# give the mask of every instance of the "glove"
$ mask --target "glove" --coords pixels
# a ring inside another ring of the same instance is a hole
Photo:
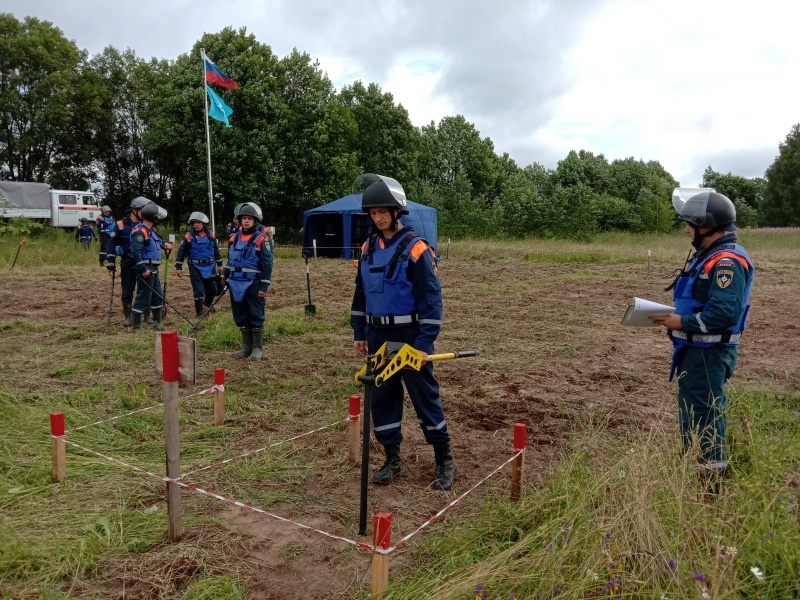
[[[107,269],[111,272],[115,272],[116,270],[116,264],[114,263],[108,263],[106,266]]]

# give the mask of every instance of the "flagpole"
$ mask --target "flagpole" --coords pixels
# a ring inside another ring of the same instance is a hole
[[[204,49],[200,48],[201,55],[203,82],[203,89],[205,124],[207,156],[207,167],[208,187],[209,207],[211,226],[211,231],[215,232],[215,222],[213,202],[213,194],[211,170],[210,138],[208,96],[206,89],[207,84],[205,70],[205,61],[206,57]]]

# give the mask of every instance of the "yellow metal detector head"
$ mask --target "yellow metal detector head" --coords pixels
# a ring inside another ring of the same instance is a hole
[[[385,342],[374,355],[368,356],[369,368],[374,377],[374,386],[379,387],[387,380],[404,368],[410,368],[419,371],[423,365],[423,353],[406,344],[399,342]],[[477,356],[481,353],[476,349],[456,352],[437,354],[428,354],[427,361],[433,361]],[[367,375],[367,364],[354,376],[356,384],[364,382],[361,378]]]

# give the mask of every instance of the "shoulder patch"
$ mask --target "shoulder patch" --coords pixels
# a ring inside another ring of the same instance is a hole
[[[144,240],[144,236],[140,233],[136,235],[134,239],[138,242],[143,242]]]
[[[734,276],[734,271],[731,269],[717,269],[716,274],[716,283],[718,287],[723,289],[728,287],[732,283]]]
[[[732,258],[725,257],[721,259],[716,263],[717,268],[718,267],[730,267],[734,266],[734,262]]]

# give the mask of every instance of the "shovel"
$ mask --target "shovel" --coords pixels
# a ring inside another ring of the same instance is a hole
[[[316,308],[314,304],[312,304],[309,267],[308,258],[305,258],[307,279],[308,299],[308,303],[305,307],[305,314],[308,315],[312,315],[312,316],[316,314]]]

